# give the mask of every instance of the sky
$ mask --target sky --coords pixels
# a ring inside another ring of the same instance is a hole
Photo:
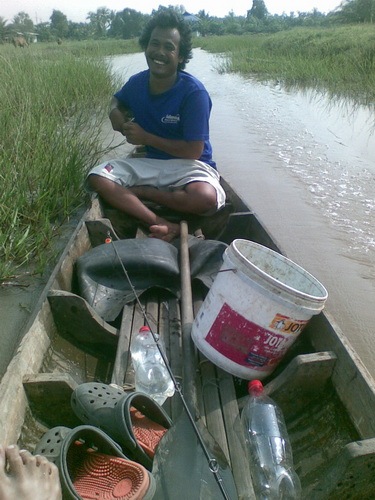
[[[35,24],[48,21],[53,11],[58,10],[65,14],[70,22],[87,22],[87,12],[94,12],[101,7],[105,7],[116,12],[129,8],[149,14],[160,5],[183,5],[186,11],[195,15],[202,9],[211,16],[224,17],[233,10],[234,14],[244,16],[252,6],[252,0],[205,0],[193,0],[179,1],[169,0],[165,2],[161,0],[67,0],[63,2],[56,0],[0,0],[0,17],[11,22],[15,15],[22,11],[27,13]],[[331,11],[340,4],[341,0],[265,0],[265,4],[270,14],[278,14],[294,12],[308,12],[316,8],[323,13]]]

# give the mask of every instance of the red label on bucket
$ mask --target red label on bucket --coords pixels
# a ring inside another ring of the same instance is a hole
[[[270,327],[280,332],[268,330],[250,321],[231,308],[228,304],[224,303],[220,311],[210,329],[205,339],[210,345],[228,359],[240,365],[259,370],[266,369],[278,363],[284,355],[291,344],[292,344],[307,322],[304,320],[295,320],[279,314],[276,314],[270,324]]]

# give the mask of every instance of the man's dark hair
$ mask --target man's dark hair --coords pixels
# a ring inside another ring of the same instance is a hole
[[[178,70],[183,70],[192,57],[192,36],[191,29],[189,25],[182,16],[172,9],[163,9],[155,14],[146,25],[139,39],[139,43],[143,51],[145,51],[150,41],[152,31],[157,27],[165,29],[171,29],[176,28],[179,32],[180,36],[179,55],[184,59],[178,66]]]

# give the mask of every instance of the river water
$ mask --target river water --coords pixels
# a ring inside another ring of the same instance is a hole
[[[284,253],[315,276],[326,286],[329,296],[325,308],[334,319],[371,374],[375,377],[375,237],[375,143],[374,112],[349,102],[335,101],[316,91],[289,91],[276,82],[264,84],[253,79],[231,74],[219,74],[220,57],[196,49],[192,60],[185,69],[203,81],[212,98],[211,138],[215,157],[219,170],[256,214],[273,236]],[[145,68],[145,60],[142,54],[112,57],[113,70],[125,80],[133,73]]]

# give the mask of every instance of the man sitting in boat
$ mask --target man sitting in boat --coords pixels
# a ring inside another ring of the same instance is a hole
[[[113,97],[109,116],[114,130],[122,133],[131,145],[145,145],[146,153],[145,158],[128,158],[106,162],[92,169],[88,176],[88,185],[113,207],[137,219],[149,228],[151,237],[171,241],[179,232],[179,225],[157,215],[143,201],[152,202],[186,214],[211,215],[224,206],[225,194],[220,184],[220,178],[212,157],[212,149],[209,140],[209,120],[212,103],[209,94],[201,82],[183,70],[192,56],[191,30],[188,24],[174,10],[166,10],[158,13],[150,20],[139,40],[140,46],[145,52],[148,69],[132,76],[122,88]]]

